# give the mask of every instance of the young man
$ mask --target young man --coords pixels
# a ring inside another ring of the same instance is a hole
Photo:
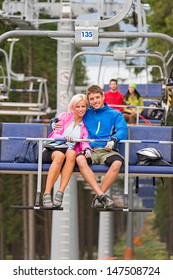
[[[105,193],[117,179],[120,169],[125,159],[118,153],[117,148],[118,141],[127,139],[128,133],[127,125],[125,120],[123,114],[117,110],[111,108],[106,104],[104,102],[104,98],[102,89],[97,85],[93,85],[88,88],[87,97],[91,107],[87,111],[83,119],[85,125],[88,131],[88,135],[89,139],[109,139],[104,142],[91,142],[92,153],[91,158],[93,164],[105,164],[109,166],[109,169],[105,175],[101,183],[100,187],[104,194],[99,196],[97,194],[94,198],[91,206],[97,208],[101,208],[103,207],[108,208],[113,206],[113,202]],[[85,180],[90,185],[92,189],[97,188],[99,185],[97,181],[93,172],[87,163],[86,157],[81,154],[79,154],[76,159],[78,165],[81,173]]]
[[[123,105],[124,98],[124,94],[123,94],[117,90],[118,84],[117,85],[117,80],[115,79],[111,79],[109,83],[110,90],[104,93],[104,102],[108,104],[111,108],[111,104],[112,105]],[[120,111],[120,112],[124,112],[123,107],[112,107],[114,109],[116,109]]]

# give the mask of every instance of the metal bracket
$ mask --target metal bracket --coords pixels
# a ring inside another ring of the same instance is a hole
[[[99,45],[98,34],[98,21],[76,21],[75,24],[75,45],[78,46],[97,46]]]
[[[126,58],[126,51],[118,50],[114,50],[113,53],[113,59],[116,60],[125,60]]]

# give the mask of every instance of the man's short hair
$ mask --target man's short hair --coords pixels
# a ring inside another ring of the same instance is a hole
[[[101,87],[97,85],[91,85],[88,89],[86,93],[87,97],[92,93],[101,93],[99,94],[103,95],[103,91]]]
[[[115,82],[117,85],[118,83],[116,79],[110,79],[109,84],[112,82]]]

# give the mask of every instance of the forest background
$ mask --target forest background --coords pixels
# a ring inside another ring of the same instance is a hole
[[[27,178],[23,175],[1,175],[0,180],[0,259],[29,259],[28,251],[27,226],[28,213],[24,212],[12,212],[9,206],[15,202],[22,204],[23,187],[26,183]],[[48,82],[49,101],[51,109],[56,109],[57,73],[57,62],[56,57],[57,49],[57,45],[56,41],[45,37],[40,38],[34,37],[24,37],[15,45],[12,65],[12,69],[17,73],[23,73],[27,76],[36,76],[46,78]],[[155,216],[153,226],[159,231],[160,240],[166,244],[166,251],[168,260],[173,254],[173,196],[172,179],[166,179],[163,184],[158,183],[156,198],[156,203],[154,211]],[[78,190],[79,201],[85,197],[85,201],[79,214],[80,259],[93,259],[97,257],[98,235],[98,213],[94,212],[90,207],[90,202],[94,194],[85,190],[83,185],[79,186]],[[149,25],[149,31],[162,33],[173,37],[172,21],[173,19],[173,3],[166,0],[149,0],[140,2],[150,4],[150,11],[147,15],[147,22]],[[47,213],[42,213],[34,212],[34,223],[35,241],[34,259],[50,259],[51,229],[51,212]],[[85,59],[80,57],[75,64],[75,85],[83,86],[87,86],[87,73],[85,65]],[[126,215],[116,214],[114,226],[114,239],[116,244],[126,229]],[[164,56],[168,48],[171,53],[173,49],[167,42],[152,38],[148,40],[148,49],[162,53]],[[34,96],[10,94],[10,101],[23,102],[33,102]],[[0,116],[2,122],[25,122],[24,117],[14,116]],[[3,20],[0,20],[0,26],[1,34],[16,28],[16,25],[4,24]],[[42,25],[42,29],[49,30],[57,30],[57,25],[51,23]],[[10,44],[3,40],[0,47],[8,53]],[[149,64],[160,64],[153,58],[148,61]],[[157,80],[156,72],[152,70],[153,81]],[[13,81],[13,88],[18,87],[17,81]],[[172,114],[170,117],[168,125],[172,125]],[[79,48],[75,48],[76,53],[82,50]],[[4,60],[0,52],[0,61]],[[0,0],[0,7],[4,1]],[[173,65],[169,65],[170,72]],[[118,26],[114,26],[115,30],[117,30]],[[48,119],[52,117],[54,115],[49,115]],[[20,84],[21,88],[25,85]]]

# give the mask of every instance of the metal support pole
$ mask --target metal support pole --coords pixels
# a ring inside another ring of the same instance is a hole
[[[136,216],[135,214],[136,219],[135,232],[133,241],[134,245],[138,245],[136,246],[142,245],[141,234],[141,218],[143,214],[142,212],[136,212]],[[140,199],[137,195],[136,197],[136,202],[138,209],[140,206]]]
[[[29,244],[28,248],[29,250],[29,254],[28,259],[31,260],[35,259],[35,216],[34,211],[29,211],[28,216],[28,226],[29,236],[28,234],[29,239],[28,240]],[[34,203],[34,198],[33,194],[34,190],[34,176],[33,174],[29,174],[28,177],[28,201],[29,205],[33,205]]]
[[[63,202],[63,206],[64,210],[60,212],[58,211],[53,211],[52,230],[51,254],[51,260],[79,260],[79,246],[78,239],[79,241],[78,224],[78,217],[77,212],[78,214],[77,194],[76,177],[72,175],[69,185],[66,189],[64,196]],[[59,185],[59,178],[54,187],[54,195]]]
[[[113,257],[114,250],[113,249],[113,213],[111,212],[104,212],[106,213],[100,212],[99,217],[99,228],[98,247],[98,259],[104,259]],[[111,191],[112,190],[108,190],[108,195],[110,195]]]
[[[133,214],[132,212],[128,212],[127,215],[127,233],[126,242],[126,246],[124,254],[124,258],[125,260],[129,260],[133,258]],[[131,209],[133,206],[133,178],[130,177],[129,180],[129,205]]]

